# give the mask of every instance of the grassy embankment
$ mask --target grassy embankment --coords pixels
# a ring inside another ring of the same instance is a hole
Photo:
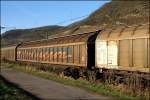
[[[84,89],[90,92],[92,92],[104,95],[115,97],[116,99],[125,100],[132,100],[130,99],[138,100],[145,99],[144,97],[138,96],[133,96],[133,93],[130,91],[127,92],[127,88],[120,86],[118,86],[119,88],[114,87],[114,86],[102,83],[91,83],[85,80],[81,79],[75,80],[71,78],[63,76],[64,75],[57,75],[56,73],[52,72],[46,72],[37,70],[32,68],[28,66],[26,66],[15,64],[6,63],[2,63],[1,65],[2,67],[5,66],[5,68],[13,68],[15,70],[21,71],[27,73],[37,76],[47,79],[59,82],[60,83],[67,85],[76,86]],[[126,93],[123,91],[126,90]]]

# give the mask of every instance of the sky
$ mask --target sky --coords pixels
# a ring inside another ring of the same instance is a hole
[[[32,28],[50,25],[58,25],[65,26],[77,21],[81,20],[85,18],[94,11],[99,8],[106,3],[110,1],[1,1],[1,26],[3,27],[7,27],[6,29],[2,29],[1,31],[2,33],[9,30],[14,29],[21,29]]]

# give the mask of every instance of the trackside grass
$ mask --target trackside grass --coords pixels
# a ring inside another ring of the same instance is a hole
[[[147,99],[141,96],[130,96],[130,95],[120,91],[116,89],[112,86],[107,84],[101,83],[91,83],[85,80],[81,79],[75,80],[69,77],[66,77],[62,75],[59,75],[53,72],[49,72],[41,71],[31,68],[31,66],[26,66],[15,64],[6,63],[2,63],[1,66],[1,68],[14,68],[12,69],[16,70],[30,74],[40,77],[51,80],[56,81],[63,84],[67,85],[76,86],[84,89],[90,91],[88,92],[92,92],[103,95],[111,96],[117,99],[124,100],[140,100]]]

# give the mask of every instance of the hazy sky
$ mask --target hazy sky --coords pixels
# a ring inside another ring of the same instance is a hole
[[[103,5],[107,2],[110,2],[108,1],[2,1],[1,4],[1,26],[8,27],[10,27],[4,30],[3,28],[2,32],[3,32],[7,30],[15,28],[20,29],[37,27],[49,25],[60,25],[64,26],[76,21],[80,20],[85,18],[94,11]],[[72,20],[71,22],[71,19],[75,19],[77,20]],[[81,16],[86,16],[84,17]],[[82,17],[80,18],[77,17]]]

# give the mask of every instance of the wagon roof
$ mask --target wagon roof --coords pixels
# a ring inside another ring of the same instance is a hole
[[[3,50],[10,49],[14,49],[18,46],[6,46],[8,47],[4,47],[0,48]]]
[[[98,42],[100,40],[115,40],[124,39],[143,38],[148,38],[150,34],[149,29],[149,24],[142,24],[144,25],[129,26],[120,26],[119,28],[115,28],[105,29],[101,31],[97,38]]]
[[[87,42],[88,38],[92,35],[99,31],[99,29],[97,28],[92,29],[94,30],[88,29],[90,30],[82,30],[84,29],[80,30],[82,29],[78,30],[78,29],[71,33],[75,33],[70,35],[59,36],[47,39],[34,41],[26,42],[22,43],[19,47],[30,47],[35,46],[33,47],[38,46],[44,46],[48,45],[63,44],[71,43],[82,42]]]
[[[15,48],[19,45],[17,44],[13,44],[15,45],[9,45],[1,47],[2,49],[6,49]]]

